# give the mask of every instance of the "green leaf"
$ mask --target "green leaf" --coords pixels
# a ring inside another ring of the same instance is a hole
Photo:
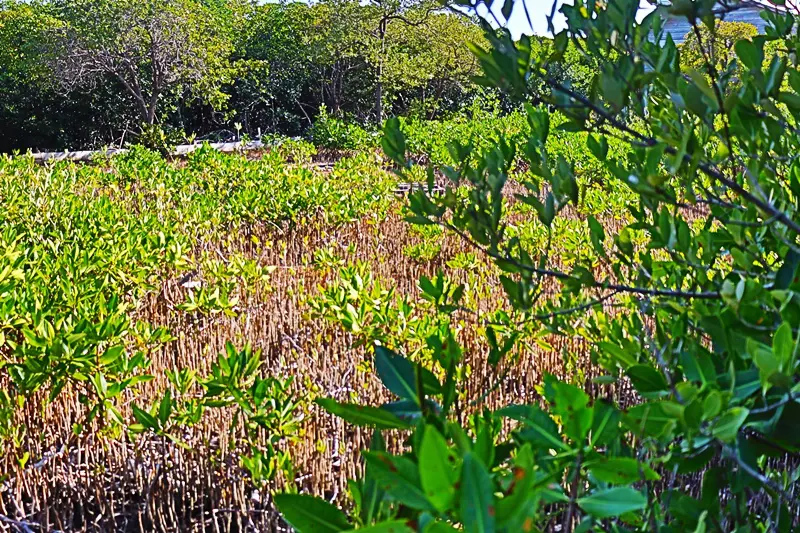
[[[355,531],[360,531],[364,533],[414,533],[414,530],[406,525],[406,521],[400,520],[393,520],[384,522],[370,526],[359,528]]]
[[[423,531],[423,533],[459,533],[461,532],[448,524],[443,522],[435,522],[427,526]]]
[[[640,432],[644,435],[659,438],[670,434],[676,425],[680,415],[679,411],[680,406],[671,402],[650,402],[637,405],[629,409],[624,419],[626,424],[634,431],[638,433]]]
[[[613,484],[627,484],[645,480],[651,481],[660,479],[659,474],[646,464],[631,458],[615,457],[587,463],[585,465],[594,477],[600,481]]]
[[[748,338],[746,343],[747,351],[751,356],[755,365],[759,371],[759,375],[762,388],[765,392],[769,389],[772,377],[780,371],[781,362],[769,347],[758,342],[752,338]]]
[[[456,493],[455,484],[458,479],[458,474],[453,466],[456,461],[455,453],[448,447],[443,436],[432,426],[428,426],[425,430],[419,453],[419,468],[421,485],[428,499],[440,513],[445,513],[453,504]]]
[[[152,415],[133,404],[132,410],[134,417],[144,428],[149,429],[156,429],[159,427],[158,420]]]
[[[338,533],[352,528],[347,519],[346,515],[335,506],[321,499],[309,495],[293,494],[277,494],[273,497],[275,503],[285,520],[300,533]]]
[[[717,438],[725,442],[733,442],[736,438],[740,428],[749,415],[749,410],[743,407],[735,407],[730,409],[718,419],[712,428],[712,434]]]
[[[108,348],[105,352],[100,358],[100,363],[103,365],[109,365],[117,361],[124,351],[124,346],[120,345]]]
[[[172,403],[171,390],[167,389],[159,405],[158,416],[160,422],[162,427],[166,426],[167,422],[172,411]]]
[[[791,325],[787,322],[783,322],[778,328],[773,337],[773,353],[778,360],[781,368],[785,368],[785,366],[791,359],[794,349],[794,342],[792,338],[792,330]]]
[[[716,96],[714,92],[708,83],[704,74],[699,72],[695,69],[689,69],[687,72],[688,75],[695,84],[697,88],[701,90],[711,101],[716,101]]]
[[[461,494],[461,516],[465,533],[490,533],[495,531],[495,519],[494,515],[492,482],[485,465],[470,451],[464,457],[462,471]]]
[[[636,364],[637,362],[634,356],[628,353],[617,345],[606,341],[598,343],[599,350],[604,353],[611,356],[613,361],[623,368],[627,368]]]
[[[668,385],[662,373],[650,366],[646,365],[635,365],[627,369],[626,373],[630,379],[633,385],[639,393],[643,395],[657,393],[663,393],[667,391]]]
[[[514,0],[504,0],[503,5],[501,9],[501,12],[505,20],[508,21],[510,18],[513,8],[514,4]]]
[[[330,413],[340,417],[349,422],[358,426],[374,427],[380,429],[402,429],[410,427],[409,423],[399,418],[393,414],[383,409],[370,406],[364,406],[355,404],[341,403],[329,398],[319,398],[314,401]]]
[[[46,340],[39,338],[35,333],[28,329],[23,329],[22,332],[26,342],[32,346],[41,348],[47,346]]]
[[[774,288],[780,290],[788,289],[794,281],[797,273],[798,266],[800,266],[800,254],[793,249],[789,249],[783,263],[776,273],[775,278]]]
[[[591,428],[593,411],[588,405],[589,397],[584,391],[573,385],[561,381],[550,375],[546,375],[544,381],[545,397],[551,405],[554,413],[561,416],[565,435],[576,442],[583,440]]]
[[[393,117],[386,121],[384,129],[384,134],[381,140],[381,144],[385,154],[394,162],[402,168],[407,166],[406,155],[405,157],[406,147],[405,137],[400,128],[399,118]]]
[[[606,256],[604,245],[605,237],[605,232],[603,226],[592,216],[590,214],[587,218],[590,230],[590,238],[595,252],[602,257]]]
[[[722,398],[720,393],[716,390],[709,393],[704,400],[703,405],[703,417],[706,421],[712,419],[718,415],[722,407]]]
[[[517,431],[517,436],[521,441],[530,443],[536,447],[541,447],[565,450],[570,449],[562,440],[556,423],[549,415],[536,405],[512,405],[497,411],[496,415],[507,417],[525,424]]]
[[[736,372],[732,374],[733,380],[730,374],[721,374],[719,377],[720,386],[724,388],[730,388],[734,398],[738,400],[742,400],[750,396],[761,388],[758,368],[752,368],[747,370]]]
[[[589,135],[587,138],[587,146],[592,153],[597,159],[601,161],[605,161],[608,153],[608,143],[605,137],[600,137],[599,141],[594,135]]]
[[[614,488],[598,491],[589,496],[577,499],[577,502],[581,509],[595,517],[600,519],[619,516],[627,513],[644,509],[647,504],[647,499],[642,493],[629,487],[616,487]]]
[[[540,487],[546,485],[548,478],[535,471],[537,459],[533,450],[528,444],[517,448],[517,452],[513,460],[513,483],[509,488],[510,494],[507,494],[496,502],[496,515],[497,525],[502,530],[514,530],[512,525],[530,516],[531,512],[537,508],[537,504],[541,496],[533,486],[537,483]],[[556,474],[554,471],[549,480],[555,479]]]
[[[735,50],[737,55],[743,64],[750,70],[761,70],[764,58],[763,49],[759,47],[754,43],[748,40],[740,40],[735,45]]]
[[[611,442],[619,435],[620,429],[619,425],[622,417],[618,408],[606,400],[601,399],[596,401],[593,406],[593,417],[591,443],[591,447],[605,446]]]
[[[415,368],[419,368],[422,373],[423,384],[426,394],[437,394],[441,393],[441,387],[436,378],[430,371],[420,366],[382,346],[376,346],[375,351],[375,360],[376,370],[384,386],[397,396],[414,401],[419,405],[419,398],[417,393]]]
[[[398,502],[414,509],[425,511],[431,511],[435,510],[422,489],[418,466],[406,457],[399,457],[390,455],[384,452],[367,452],[363,454],[380,488]]]
[[[381,502],[384,496],[384,492],[380,489],[379,485],[372,472],[372,466],[368,463],[365,467],[363,483],[361,487],[361,516],[365,523],[372,523],[374,519],[379,511]],[[385,451],[386,447],[381,431],[376,429],[373,433],[372,440],[370,446],[370,451],[377,452]]]
[[[688,351],[681,352],[681,362],[686,378],[691,381],[700,382],[704,384],[716,382],[716,373],[712,362],[709,356],[704,353],[695,353]]]
[[[719,494],[724,490],[725,469],[721,467],[709,468],[704,474],[701,485],[701,502],[706,509],[711,510],[714,514],[719,514],[720,502]]]

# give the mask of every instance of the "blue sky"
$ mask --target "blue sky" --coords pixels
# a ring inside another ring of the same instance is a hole
[[[507,26],[515,38],[524,33],[533,33],[542,35],[547,33],[547,22],[546,18],[549,14],[552,8],[552,4],[553,0],[515,0],[513,10]],[[493,7],[493,11],[497,14],[499,19],[502,20],[500,13],[503,4],[503,0],[495,0]],[[533,24],[532,32],[525,13],[523,2],[525,2]],[[557,13],[556,30],[563,26],[563,17]],[[559,0],[559,7],[563,2],[563,0]]]
[[[511,32],[514,38],[518,38],[522,33],[543,35],[547,33],[547,18],[552,8],[553,0],[515,0],[514,4],[514,8],[507,26]],[[494,0],[493,11],[497,14],[499,19],[502,20],[500,13],[503,4],[503,0]],[[564,27],[564,18],[558,12],[554,21],[556,31]],[[533,24],[533,29],[528,22],[525,13],[523,2],[527,8]],[[643,0],[642,1],[643,8],[647,9],[647,3]],[[559,7],[563,4],[565,0],[558,0]]]

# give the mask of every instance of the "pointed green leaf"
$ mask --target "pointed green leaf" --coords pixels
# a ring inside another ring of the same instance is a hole
[[[668,385],[662,373],[649,365],[635,365],[627,369],[626,373],[630,379],[632,384],[640,394],[647,395],[651,395],[657,393],[664,393],[668,390]]]
[[[275,503],[285,520],[300,533],[338,533],[352,528],[347,519],[346,515],[335,506],[321,499],[309,495],[295,494],[277,494],[273,497]]]
[[[493,493],[492,484],[487,470],[483,463],[470,451],[465,455],[462,470],[461,497],[461,517],[466,533],[491,533],[495,531],[495,521],[493,503]]]
[[[383,409],[370,406],[365,406],[354,404],[341,403],[329,398],[319,398],[314,401],[330,413],[340,417],[349,422],[358,426],[374,427],[380,429],[401,429],[410,427],[409,423],[399,418],[393,414]]]
[[[419,453],[419,468],[422,487],[428,499],[440,513],[445,513],[453,504],[456,493],[455,484],[458,478],[458,474],[454,467],[456,460],[455,454],[448,446],[443,436],[432,426],[428,426],[425,430]]]
[[[422,372],[423,385],[427,394],[437,394],[441,393],[441,387],[436,378],[430,371],[416,365],[409,360],[382,346],[377,346],[375,350],[375,360],[376,370],[384,386],[397,396],[414,401],[419,404],[416,383],[415,367],[419,367]]]
[[[589,496],[577,499],[577,502],[581,509],[595,517],[600,519],[619,516],[623,514],[644,509],[647,504],[647,499],[642,493],[629,487],[616,487],[614,488],[597,491]]]

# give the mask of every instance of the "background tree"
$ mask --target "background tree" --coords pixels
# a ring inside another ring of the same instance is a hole
[[[385,64],[393,43],[388,40],[391,31],[396,25],[418,28],[428,22],[430,16],[438,9],[442,8],[442,3],[429,0],[371,0],[370,4],[373,29],[371,33],[373,41],[368,48],[368,59],[375,69],[377,81],[375,87],[375,119],[378,124],[382,123],[384,115],[383,107],[384,101]]]
[[[563,52],[563,61],[546,63],[547,77],[560,83],[567,84],[578,93],[585,95],[590,94],[591,86],[599,67],[599,62],[584,50],[577,46],[572,42],[568,42]],[[531,39],[531,56],[535,63],[546,57],[550,57],[556,49],[556,44],[553,39],[546,37]],[[529,82],[532,91],[543,96],[552,94],[551,88],[538,77],[532,76]]]
[[[384,101],[391,104],[390,110],[393,114],[402,113],[414,104],[433,117],[438,109],[455,109],[459,101],[469,101],[468,93],[474,90],[475,86],[472,80],[480,71],[477,60],[468,48],[469,43],[484,44],[485,40],[479,26],[465,17],[449,13],[430,13],[419,26],[407,24],[395,24],[389,28],[384,45],[386,51],[379,81]]]
[[[218,89],[226,67],[231,45],[229,36],[222,32],[213,11],[202,3],[192,0],[137,1],[133,0],[81,0],[67,2],[57,1],[56,8],[65,25],[53,36],[52,69],[63,88],[68,91],[80,86],[94,87],[111,79],[118,81],[132,97],[143,123],[153,124],[158,117],[157,113],[161,99],[189,90],[196,96],[219,104],[225,97]]]
[[[259,131],[293,135],[307,134],[322,105],[339,119],[365,123],[375,120],[377,86],[381,94],[381,114],[423,113],[430,117],[470,105],[476,87],[470,79],[480,70],[466,43],[484,40],[475,20],[449,15],[423,4],[367,6],[355,0],[334,0],[315,3],[263,3],[246,0],[170,0],[166,2],[121,0],[88,1],[40,0],[33,2],[10,0],[0,4],[0,17],[5,18],[5,50],[22,51],[36,61],[20,62],[11,52],[0,54],[0,71],[3,75],[0,109],[5,125],[0,135],[3,151],[32,147],[38,149],[88,148],[140,138],[127,133],[153,121],[168,129],[177,129],[212,138],[238,130],[253,135]],[[387,28],[381,40],[377,29],[382,18]]]
[[[681,46],[681,58],[685,67],[701,71],[705,71],[705,57],[709,58],[712,64],[719,70],[724,69],[735,56],[734,45],[742,39],[752,40],[759,32],[754,25],[744,22],[715,20],[715,25],[712,31],[705,25],[698,25],[695,31],[691,31],[687,34],[684,42]]]

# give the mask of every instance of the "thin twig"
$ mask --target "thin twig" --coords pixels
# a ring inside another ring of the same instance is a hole
[[[762,199],[748,191],[742,185],[727,177],[707,162],[701,162],[696,165],[703,173],[734,191],[740,196],[773,217],[777,221],[783,224],[800,236],[800,225],[794,221],[768,201]],[[659,142],[654,138],[643,134],[633,129],[614,117],[610,113],[579,93],[565,87],[551,78],[543,78],[543,81],[553,89],[558,91],[592,111],[596,113],[615,128],[628,134],[639,141],[650,147],[656,146]],[[678,155],[678,150],[672,146],[667,146],[664,152],[673,155]],[[692,156],[686,153],[683,157],[683,162],[692,163]]]
[[[796,502],[797,498],[788,493],[772,480],[768,478],[745,462],[734,449],[727,445],[723,449],[726,454],[735,461],[740,468],[749,475],[758,480],[761,484],[766,486],[790,502]]]
[[[12,527],[15,527],[22,531],[26,533],[33,533],[32,528],[42,529],[40,524],[35,523],[31,522],[12,519],[4,515],[0,514],[0,522],[8,524]]]
[[[689,292],[677,290],[654,289],[599,282],[595,281],[584,285],[595,288],[649,296],[659,296],[689,299],[721,299],[720,293],[715,291]],[[518,268],[538,275],[552,277],[564,281],[574,281],[581,282],[583,281],[563,272],[549,269],[544,269],[521,263],[508,256],[503,256],[475,242],[465,233],[451,224],[443,222],[438,222],[439,225],[455,233],[472,246],[487,255],[497,260],[504,261]]]

